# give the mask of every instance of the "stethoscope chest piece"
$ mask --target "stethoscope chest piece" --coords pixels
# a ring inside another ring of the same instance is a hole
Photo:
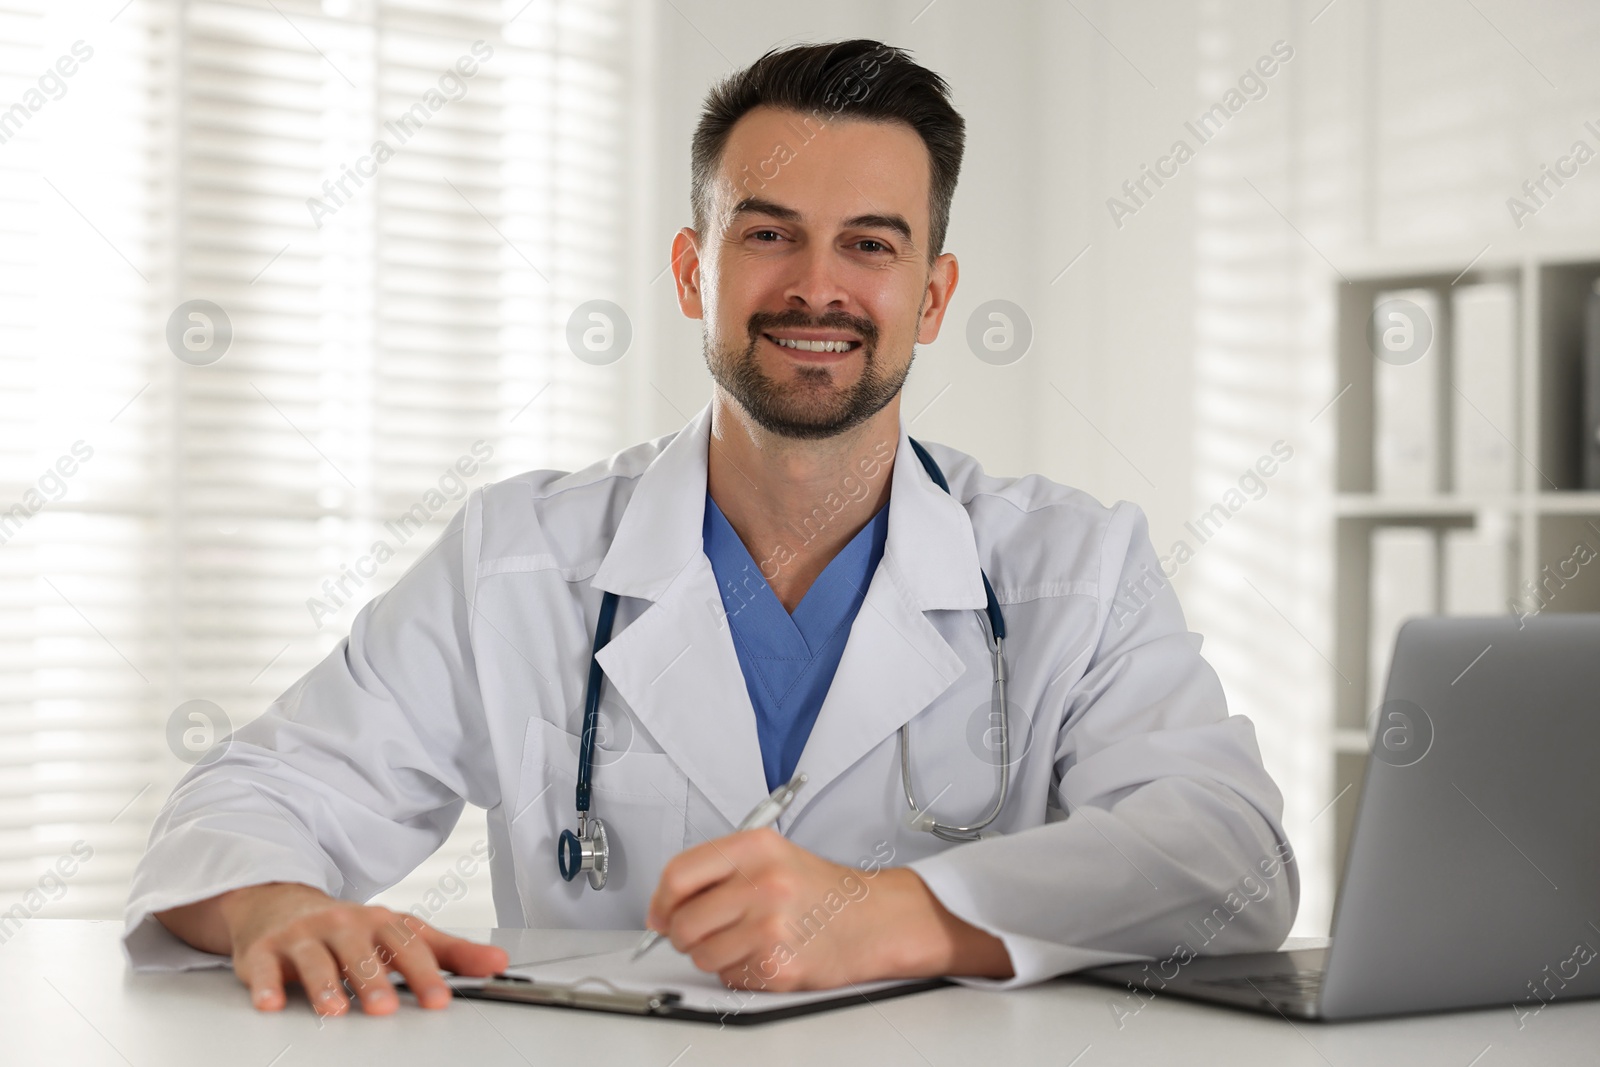
[[[579,831],[562,830],[558,844],[558,856],[560,872],[565,881],[573,881],[580,873],[587,872],[591,887],[598,890],[605,885],[608,872],[609,850],[605,826],[601,819],[580,815]]]

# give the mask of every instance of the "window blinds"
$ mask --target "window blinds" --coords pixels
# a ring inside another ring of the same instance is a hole
[[[613,447],[625,398],[618,367],[589,367],[564,349],[565,318],[583,300],[623,293],[629,201],[630,0],[271,0],[62,5],[0,1],[0,109],[12,104],[79,41],[93,52],[0,146],[0,509],[42,499],[11,532],[0,518],[0,938],[7,913],[117,917],[155,810],[184,770],[185,708],[218,708],[235,728],[255,715],[341,639],[359,606],[390,585],[436,536],[472,486],[534,466],[581,467]],[[436,858],[381,899],[409,909],[483,838],[482,812],[471,812]],[[487,924],[493,919],[485,870],[434,921]]]

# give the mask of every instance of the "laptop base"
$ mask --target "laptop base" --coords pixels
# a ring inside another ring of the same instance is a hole
[[[1139,1001],[1171,995],[1294,1019],[1321,1020],[1318,1003],[1328,949],[1316,948],[1275,952],[1196,957],[1183,964],[1169,963],[1164,974],[1160,962],[1115,964],[1080,972],[1076,976],[1119,988]]]

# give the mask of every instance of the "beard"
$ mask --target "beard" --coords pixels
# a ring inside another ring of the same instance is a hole
[[[779,314],[757,313],[748,322],[749,343],[742,350],[727,348],[714,351],[708,336],[703,335],[704,356],[713,379],[732,396],[757,424],[773,435],[796,439],[822,439],[842,434],[875,416],[898,394],[908,376],[915,351],[902,369],[885,373],[878,358],[878,332],[872,322],[833,311],[814,321],[797,311]],[[861,338],[862,372],[854,385],[841,389],[834,386],[834,366],[797,366],[793,383],[776,382],[761,366],[759,352],[763,334],[780,328],[847,329]]]

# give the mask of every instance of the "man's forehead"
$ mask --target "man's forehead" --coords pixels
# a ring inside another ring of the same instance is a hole
[[[742,117],[731,130],[715,182],[720,217],[728,223],[738,214],[758,212],[790,222],[817,225],[860,223],[870,214],[880,221],[925,221],[931,177],[929,156],[919,134],[904,122],[830,116],[807,116],[801,113],[761,106]]]

